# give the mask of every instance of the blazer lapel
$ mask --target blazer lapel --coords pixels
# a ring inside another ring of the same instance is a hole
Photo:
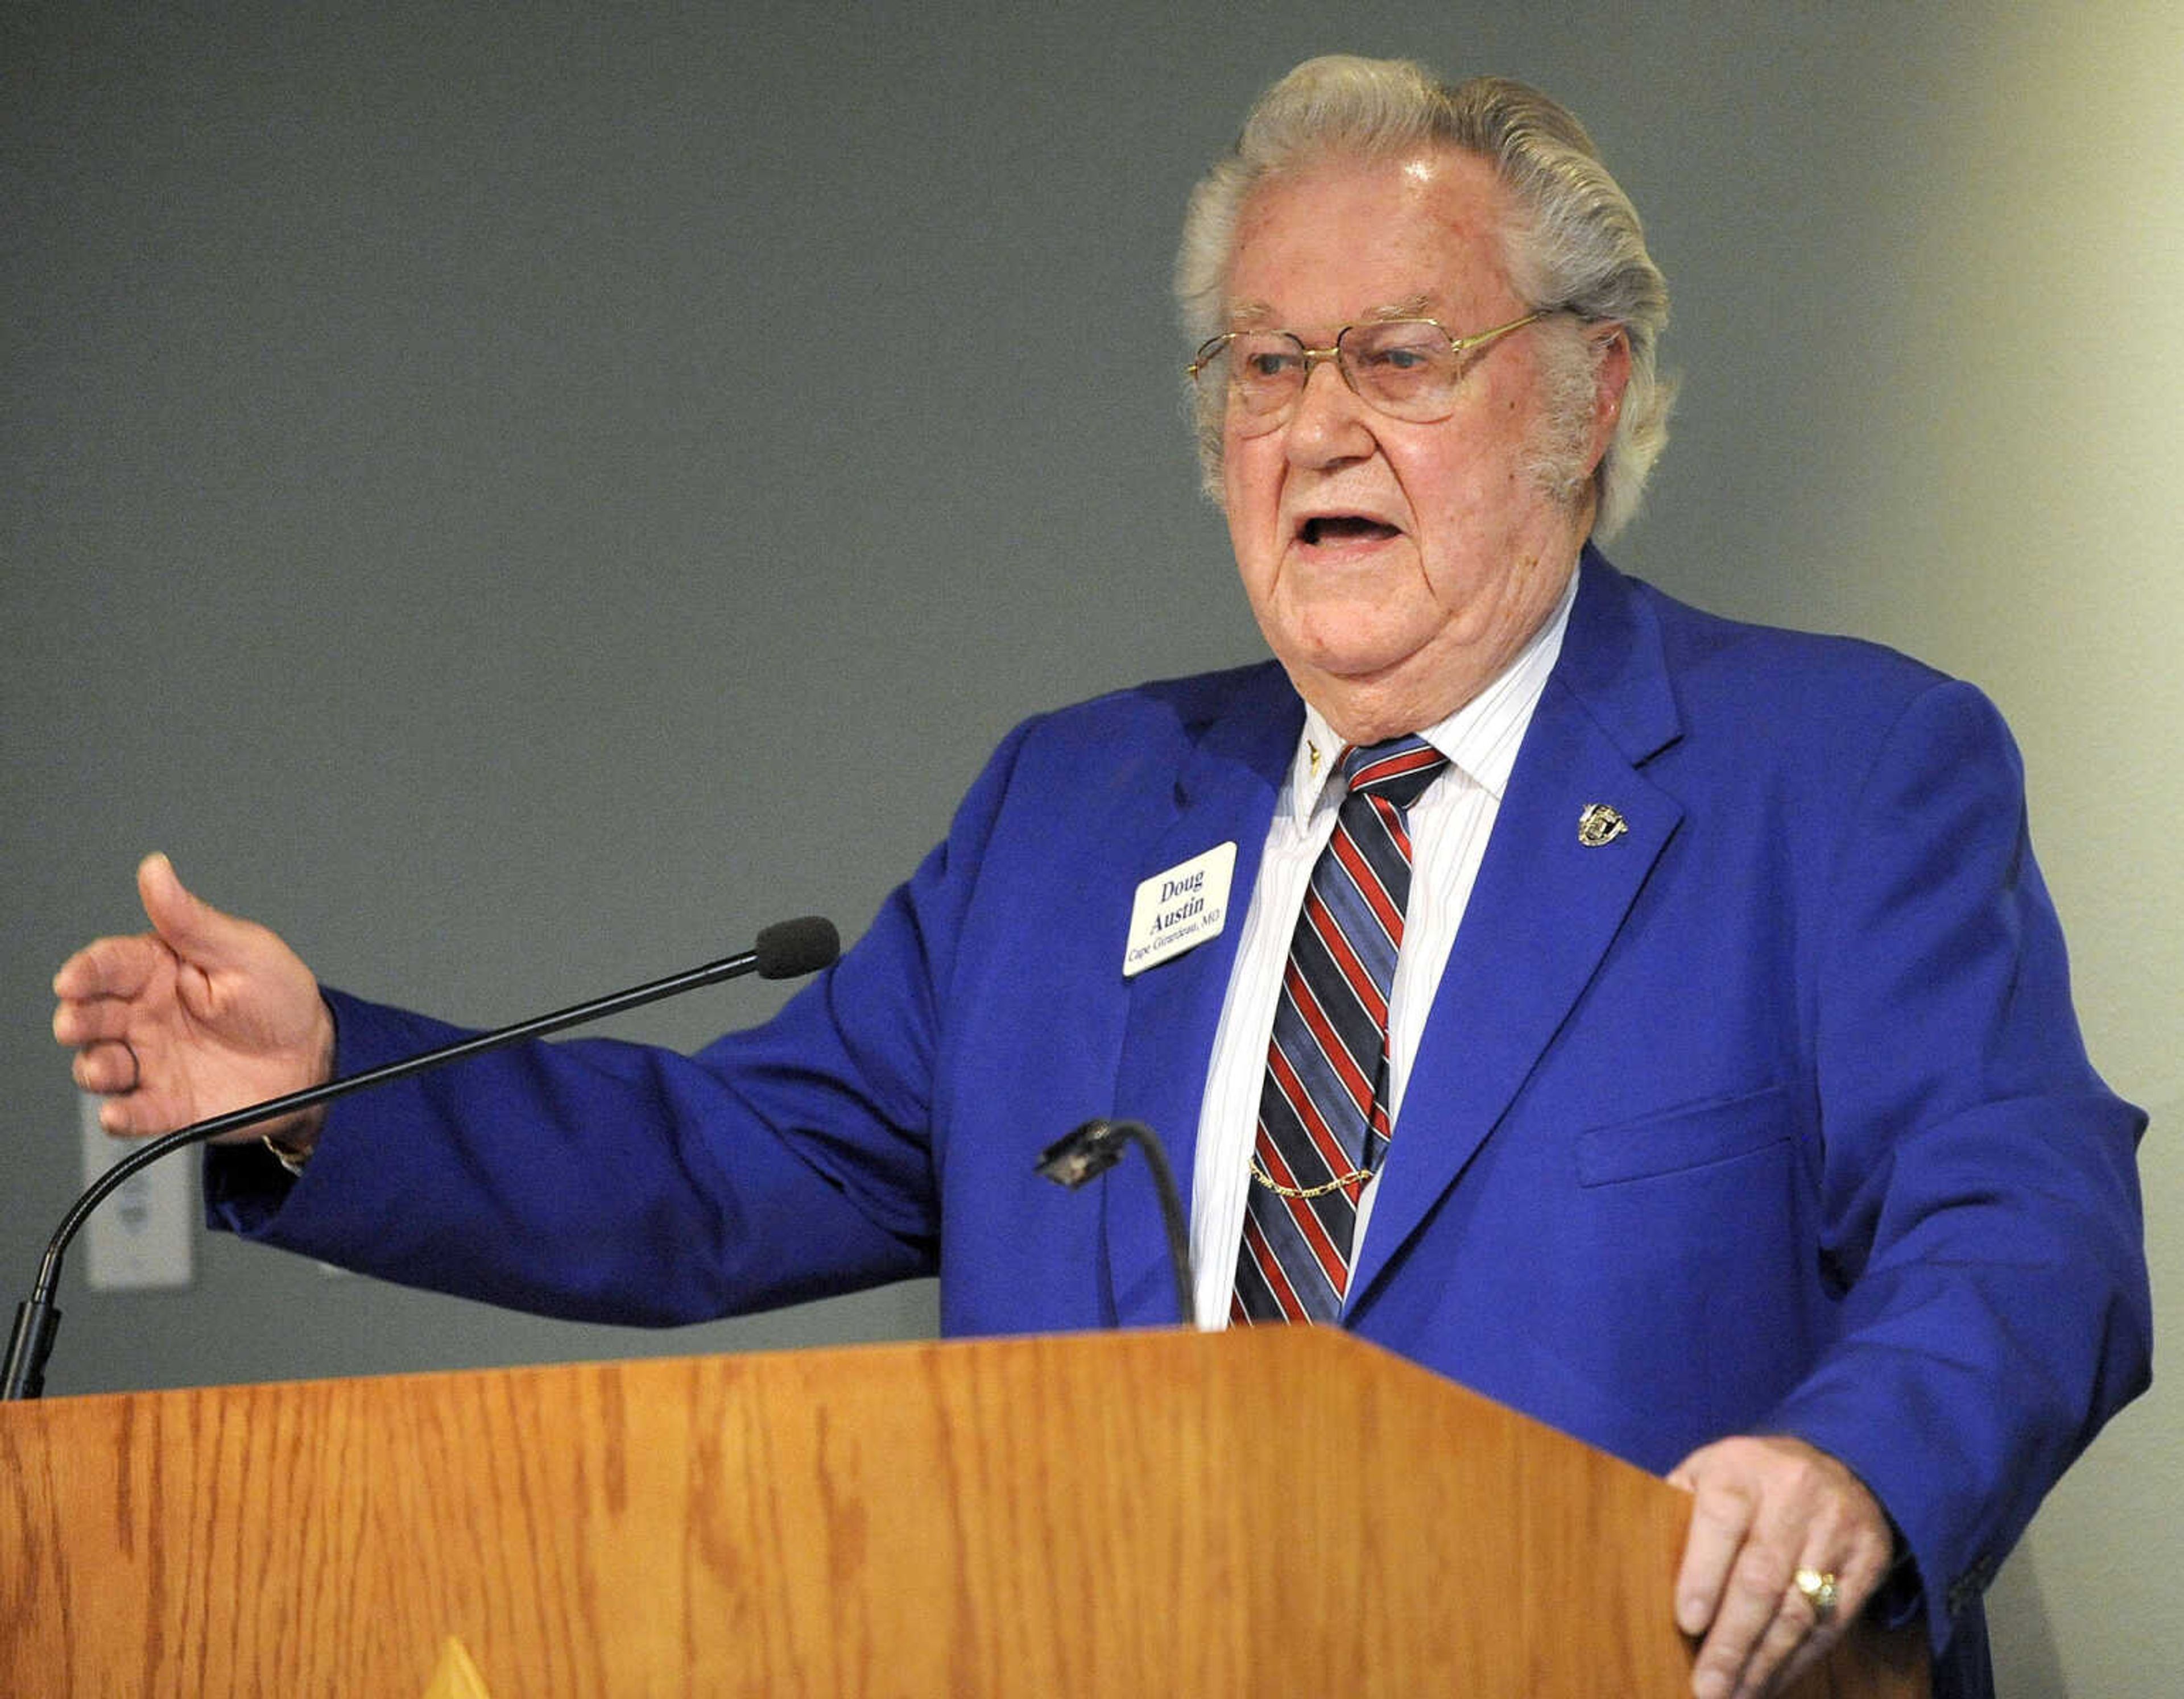
[[[1680,805],[1644,777],[1639,765],[1679,734],[1657,630],[1633,588],[1590,551],[1561,657],[1529,727],[1421,1041],[1352,1280],[1348,1306],[1354,1310],[1493,1130],[1589,983],[1683,815]],[[1580,819],[1596,804],[1614,809],[1624,828],[1605,844],[1581,841]]]
[[[1173,1164],[1188,1208],[1198,1122],[1210,1052],[1279,787],[1284,780],[1302,724],[1302,706],[1278,670],[1268,667],[1228,713],[1209,725],[1185,756],[1177,775],[1173,818],[1119,870],[1132,885],[1228,841],[1237,845],[1227,918],[1221,935],[1128,980],[1125,1024],[1113,1099],[1113,1116],[1141,1121],[1157,1134]],[[1162,1217],[1147,1165],[1134,1156],[1107,1173],[1102,1205],[1111,1292],[1117,1325],[1160,1325],[1176,1321],[1171,1263]]]

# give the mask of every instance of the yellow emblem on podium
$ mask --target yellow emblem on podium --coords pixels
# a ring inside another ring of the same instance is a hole
[[[424,1699],[490,1699],[486,1685],[471,1657],[459,1637],[447,1635]]]

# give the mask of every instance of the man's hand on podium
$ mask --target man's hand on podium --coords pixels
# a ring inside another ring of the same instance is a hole
[[[1893,1535],[1880,1506],[1855,1473],[1827,1453],[1789,1436],[1743,1436],[1720,1440],[1691,1453],[1667,1479],[1694,1494],[1692,1517],[1676,1585],[1676,1620],[1685,1633],[1703,1638],[1693,1674],[1694,1699],[1753,1699],[1794,1680],[1831,1649],[1886,1574],[1892,1556]]]

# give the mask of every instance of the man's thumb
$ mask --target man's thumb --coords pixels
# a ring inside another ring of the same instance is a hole
[[[146,856],[137,869],[137,887],[145,912],[159,936],[183,959],[205,966],[220,965],[231,952],[241,922],[204,902],[184,887],[167,855],[156,852]]]

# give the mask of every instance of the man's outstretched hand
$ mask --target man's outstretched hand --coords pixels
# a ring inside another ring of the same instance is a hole
[[[139,865],[136,884],[151,929],[140,934],[99,939],[69,958],[55,977],[54,1038],[76,1052],[72,1072],[79,1087],[102,1096],[100,1122],[110,1134],[157,1135],[245,1106],[321,1083],[332,1076],[333,1024],[311,971],[277,935],[260,925],[220,912],[186,889],[164,855],[153,854]],[[268,1134],[304,1144],[315,1133],[316,1120],[305,1117],[232,1135],[245,1139]]]

